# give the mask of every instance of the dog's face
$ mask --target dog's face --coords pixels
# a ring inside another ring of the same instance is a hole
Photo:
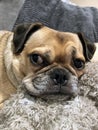
[[[13,41],[14,47],[14,56],[13,64],[18,71],[16,73],[18,72],[22,79],[22,82],[26,88],[32,95],[39,96],[49,94],[59,94],[57,93],[73,95],[77,94],[78,90],[77,83],[78,85],[78,78],[79,78],[83,75],[85,67],[85,62],[90,60],[92,57],[94,53],[95,49],[94,45],[86,42],[81,34],[76,34],[64,32],[60,32],[49,28],[42,25],[42,24],[37,23],[35,24],[19,25],[16,29],[14,33]],[[17,59],[18,62],[14,62]]]

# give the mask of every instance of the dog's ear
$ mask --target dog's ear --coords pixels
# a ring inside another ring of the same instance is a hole
[[[91,41],[88,41],[82,33],[77,33],[79,38],[81,42],[83,47],[83,51],[85,58],[87,62],[91,60],[95,52],[96,48],[94,44],[92,43],[89,42]]]
[[[14,47],[13,52],[14,50],[14,54],[18,54],[21,53],[23,49],[26,42],[30,36],[32,34],[43,27],[43,24],[39,23],[36,23],[32,24],[21,24],[16,27],[14,31],[13,41]]]

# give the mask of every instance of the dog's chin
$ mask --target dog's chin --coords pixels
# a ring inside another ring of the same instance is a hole
[[[23,80],[23,85],[26,89],[28,93],[29,91],[29,94],[34,96],[43,98],[44,96],[44,98],[49,97],[50,100],[52,96],[53,99],[53,97],[55,98],[59,96],[62,97],[66,97],[64,98],[69,97],[76,96],[79,92],[79,90],[77,86],[78,82],[78,78],[75,76],[71,74],[70,75],[70,79],[66,85],[64,86],[59,85],[55,85],[51,78],[50,77],[50,76],[43,73],[38,75],[32,79],[32,78],[31,74],[30,76],[26,76]]]

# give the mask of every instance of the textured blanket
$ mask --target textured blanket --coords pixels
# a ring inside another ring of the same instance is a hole
[[[98,42],[98,9],[93,7],[82,7],[76,6],[63,2],[60,0],[25,0],[25,2],[20,12],[16,21],[15,26],[20,23],[31,22],[39,22],[43,23],[48,26],[55,29],[63,31],[74,32],[81,32],[85,34],[85,36],[93,42]]]
[[[5,102],[5,106],[3,108],[0,112],[0,130],[98,130],[98,63],[88,63],[86,67],[86,72],[79,82],[80,94],[74,98],[65,100],[67,99],[65,98],[67,97],[58,95],[57,97],[55,96],[48,99],[39,99],[29,96],[24,89],[20,87],[18,90],[17,94],[13,95],[9,100]]]

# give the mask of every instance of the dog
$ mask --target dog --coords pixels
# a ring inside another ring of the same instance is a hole
[[[17,87],[17,86],[21,85],[25,88],[27,92],[34,96],[40,97],[43,95],[61,94],[64,95],[77,95],[78,93],[78,79],[84,74],[85,70],[85,63],[91,60],[93,56],[96,49],[95,45],[91,43],[90,44],[86,38],[80,33],[61,32],[47,27],[40,23],[35,23],[31,24],[22,24],[18,25],[14,31],[14,32],[1,31],[0,34],[0,104],[2,105],[3,102],[11,96],[9,95],[16,93]]]

